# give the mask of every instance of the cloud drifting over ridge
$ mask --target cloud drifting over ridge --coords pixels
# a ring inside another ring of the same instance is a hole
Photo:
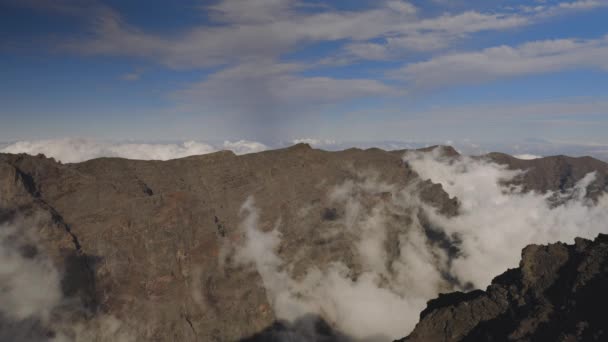
[[[165,160],[181,158],[193,155],[207,154],[221,150],[230,150],[237,154],[243,154],[262,151],[268,149],[264,144],[245,140],[233,141],[226,141],[220,145],[215,145],[194,141],[186,141],[182,143],[171,144],[151,143],[123,143],[98,141],[87,139],[67,139],[28,141],[22,141],[11,144],[0,149],[1,153],[26,153],[32,155],[42,154],[66,163],[78,162],[103,157],[115,157],[144,160]]]
[[[404,159],[422,178],[440,183],[450,196],[457,196],[461,204],[459,215],[448,218],[419,200],[415,186],[400,187],[382,182],[372,174],[362,174],[360,179],[339,184],[328,193],[329,200],[345,210],[339,226],[322,233],[336,238],[349,240],[361,269],[357,271],[340,262],[311,266],[304,277],[296,279],[289,274],[293,266],[277,254],[282,239],[280,222],[271,230],[259,228],[259,214],[251,197],[244,203],[242,209],[244,216],[241,227],[246,241],[235,251],[239,264],[251,264],[261,276],[268,298],[277,318],[292,321],[309,314],[318,315],[339,331],[362,341],[388,341],[405,336],[414,326],[427,301],[439,293],[465,289],[468,283],[479,289],[487,286],[493,277],[517,265],[521,249],[530,243],[572,242],[576,236],[592,238],[599,233],[606,233],[605,223],[608,219],[608,196],[604,195],[595,203],[586,199],[586,188],[595,178],[595,173],[590,173],[564,194],[523,193],[518,187],[507,186],[502,183],[515,178],[522,173],[488,161],[464,157],[447,160],[438,149],[429,153],[408,152]],[[440,233],[460,251],[453,256],[429,238],[427,228]],[[390,253],[386,246],[390,234],[396,234],[399,242],[399,254]],[[570,199],[555,207],[547,201],[552,195]],[[419,212],[428,217],[430,227],[421,221]]]
[[[463,155],[480,155],[492,152],[502,152],[510,154],[522,159],[529,159],[552,155],[564,154],[572,156],[582,156],[589,155],[602,160],[608,160],[608,144],[587,144],[560,142],[540,141],[506,142],[502,143],[482,142],[477,142],[466,139],[450,141],[437,140],[423,141],[341,141],[329,138],[311,137],[303,137],[287,141],[268,144],[246,140],[226,140],[222,143],[214,143],[199,141],[180,141],[173,143],[143,143],[66,138],[58,139],[21,141],[10,143],[0,143],[0,153],[24,153],[32,155],[43,154],[47,156],[66,163],[77,162],[104,157],[116,157],[140,160],[166,160],[216,152],[222,150],[229,150],[238,155],[263,151],[270,149],[281,148],[300,143],[306,143],[313,147],[330,151],[341,150],[355,147],[365,149],[374,147],[389,150],[417,149],[437,145],[452,145]]]
[[[507,186],[501,183],[514,179],[524,171],[508,170],[505,166],[486,161],[464,157],[450,161],[441,158],[437,149],[430,154],[414,153],[408,154],[405,159],[423,178],[441,184],[447,193],[458,198],[461,204],[459,215],[449,219],[430,210],[431,220],[448,236],[453,236],[463,241],[460,245],[463,255],[452,262],[451,272],[462,280],[473,283],[477,287],[485,287],[494,276],[517,265],[520,256],[519,251],[528,244],[541,244],[559,241],[571,243],[577,236],[593,238],[599,233],[607,233],[605,223],[608,219],[608,195],[603,195],[596,204],[586,198],[587,187],[595,180],[596,173],[589,173],[565,194],[524,192],[518,187]],[[552,196],[571,199],[556,207],[552,206],[548,200]]]

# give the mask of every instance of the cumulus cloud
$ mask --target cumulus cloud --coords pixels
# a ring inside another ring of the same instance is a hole
[[[335,225],[320,233],[329,238],[349,241],[351,251],[355,253],[351,264],[335,260],[324,265],[312,265],[300,278],[291,275],[294,265],[279,253],[283,236],[281,231],[290,229],[277,222],[272,228],[260,226],[258,210],[252,196],[243,204],[241,228],[246,238],[236,250],[236,259],[238,263],[252,266],[260,275],[276,318],[293,322],[308,315],[320,316],[333,328],[358,341],[388,341],[405,336],[414,326],[427,300],[442,292],[472,287],[485,288],[493,277],[518,264],[521,249],[529,243],[572,242],[575,236],[591,238],[606,230],[605,223],[608,218],[608,196],[602,196],[596,204],[586,199],[586,189],[596,176],[592,172],[565,193],[557,194],[526,193],[506,183],[522,174],[523,170],[510,170],[503,166],[482,159],[465,157],[446,159],[438,149],[429,153],[409,152],[403,158],[422,178],[441,184],[450,196],[456,196],[460,203],[459,215],[447,217],[419,199],[417,183],[401,186],[381,181],[378,173],[362,172],[354,179],[335,186],[327,194],[328,200],[342,212]],[[435,240],[440,236],[457,251],[447,249]],[[553,196],[563,198],[557,207],[548,201]],[[306,332],[301,340],[312,340]]]
[[[64,139],[27,141],[22,141],[10,144],[0,149],[4,153],[26,153],[32,155],[42,154],[60,161],[68,163],[78,162],[103,157],[117,157],[130,159],[151,160],[166,160],[211,153],[223,149],[231,150],[238,154],[243,154],[262,151],[268,148],[264,144],[247,140],[233,141],[226,141],[221,145],[215,145],[194,141],[188,141],[177,144],[145,143],[116,143],[99,141],[87,139],[75,139],[68,138]]]

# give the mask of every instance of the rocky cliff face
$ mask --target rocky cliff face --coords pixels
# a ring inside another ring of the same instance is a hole
[[[385,341],[400,335],[404,325],[414,324],[392,313],[392,322],[376,321],[374,327],[398,330],[380,334],[350,315],[362,311],[357,300],[366,300],[364,307],[381,302],[377,312],[392,304],[396,313],[404,307],[420,308],[435,294],[468,287],[450,271],[451,260],[459,256],[459,237],[435,229],[431,214],[447,218],[459,216],[459,199],[450,196],[442,186],[420,176],[402,159],[404,151],[388,152],[376,149],[327,152],[298,145],[287,149],[240,156],[225,152],[161,162],[103,158],[76,164],[62,164],[41,156],[0,154],[0,222],[2,229],[0,249],[11,268],[0,269],[0,281],[14,280],[0,301],[15,310],[0,310],[0,340],[8,338],[17,341],[45,340],[204,341],[268,340],[268,336],[296,336],[301,340],[354,341]],[[491,159],[529,170],[518,182],[531,191],[564,191],[594,170],[598,175],[587,187],[589,197],[605,189],[608,167],[602,162],[564,158],[520,161],[499,155],[489,155]],[[490,303],[487,299],[480,305],[499,316],[505,313],[505,304]],[[456,151],[447,148],[442,154],[444,158],[458,158]],[[32,269],[38,278],[19,272]],[[49,295],[39,298],[31,295],[43,291]]]
[[[412,333],[401,341],[605,341],[608,337],[608,317],[603,313],[608,303],[608,295],[605,290],[608,285],[608,235],[600,235],[594,240],[577,239],[573,246],[560,243],[546,245],[530,245],[523,250],[519,268],[511,269],[494,279],[491,285],[484,291],[479,290],[466,293],[459,292],[441,295],[436,299],[429,301],[427,308],[420,314],[420,321]]]

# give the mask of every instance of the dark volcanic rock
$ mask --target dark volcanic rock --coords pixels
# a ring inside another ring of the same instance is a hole
[[[510,270],[495,278],[485,292],[479,290],[468,293],[451,293],[430,301],[427,308],[421,314],[421,320],[412,333],[402,341],[606,341],[608,337],[608,317],[605,312],[608,302],[608,235],[600,235],[593,241],[578,238],[573,246],[559,243],[544,246],[530,245],[523,250],[519,268]]]

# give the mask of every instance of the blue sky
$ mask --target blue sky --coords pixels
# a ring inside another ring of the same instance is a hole
[[[0,0],[0,141],[82,137],[101,139],[163,140],[202,140],[247,139],[269,143],[305,137],[343,141],[401,140],[406,141],[456,140],[517,142],[533,139],[584,144],[608,144],[608,0],[547,1],[446,1],[315,1],[293,0],[148,1]]]

